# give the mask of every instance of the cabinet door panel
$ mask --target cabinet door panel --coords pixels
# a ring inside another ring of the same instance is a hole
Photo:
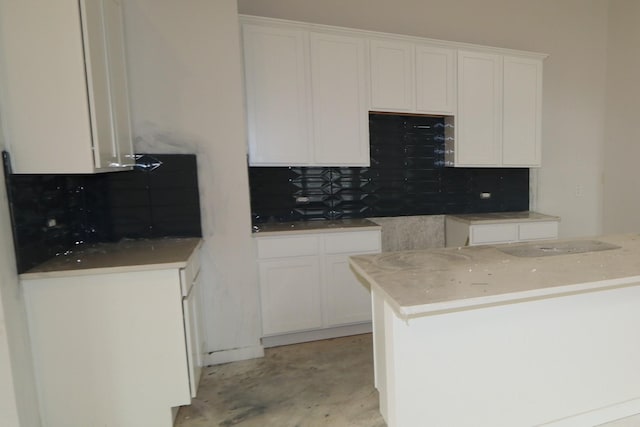
[[[371,67],[371,109],[381,111],[412,111],[414,107],[414,94],[415,90],[414,79],[414,57],[413,44],[407,43],[378,40],[370,40]]]
[[[458,57],[458,113],[456,127],[456,165],[497,166],[501,164],[502,106],[502,56],[476,52],[459,52]]]
[[[324,252],[328,254],[355,253],[360,253],[372,251],[380,251],[380,231],[368,231],[350,232],[330,234],[324,236]]]
[[[201,375],[203,363],[202,357],[203,355],[202,339],[203,333],[201,321],[200,302],[200,285],[196,280],[193,284],[188,295],[183,301],[183,311],[186,343],[187,359],[189,374],[189,380],[191,395],[192,399],[196,397]]]
[[[250,165],[306,165],[310,162],[309,139],[309,109],[307,43],[307,36],[305,32],[291,29],[243,25],[249,149]]]
[[[318,257],[304,257],[291,259],[274,261],[263,261],[259,263],[259,267],[263,324],[263,334],[267,335],[313,329],[322,327],[323,322],[321,309],[320,276]]]
[[[545,222],[537,222],[523,223],[519,225],[519,240],[524,241],[531,240],[552,239],[556,239],[558,236],[558,221],[547,221]]]
[[[506,224],[498,224],[472,225],[470,228],[470,236],[469,245],[488,244],[493,243],[514,242],[518,240],[518,223],[508,223]]]
[[[314,139],[314,153],[315,165],[334,165],[369,166],[368,116],[367,109],[365,40],[358,38],[332,34],[310,33],[310,45]]]
[[[0,37],[2,41],[2,82],[3,94],[0,98],[4,131],[14,173],[93,173],[93,154],[91,150],[91,131],[89,113],[87,106],[87,87],[81,30],[80,26],[81,16],[77,1],[47,2],[32,0],[0,2]]]
[[[540,161],[542,74],[542,61],[512,57],[505,57],[504,64],[503,147],[503,164],[507,166],[540,166]]]
[[[416,46],[415,52],[416,64],[416,111],[423,113],[437,113],[455,115],[455,102],[456,74],[455,69],[456,59],[455,50],[423,46]]]
[[[335,326],[353,323],[371,321],[371,295],[369,290],[361,283],[356,278],[349,266],[348,260],[349,254],[337,255],[325,256],[325,309],[327,326]],[[363,252],[366,253],[376,253],[374,252]]]

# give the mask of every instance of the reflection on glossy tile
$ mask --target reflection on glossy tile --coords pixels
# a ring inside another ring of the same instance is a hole
[[[179,237],[201,236],[200,211],[197,177],[196,159],[194,155],[152,155],[162,165],[157,168],[142,168],[134,171],[84,175],[18,175],[6,174],[7,188],[12,217],[18,271],[23,272],[58,254],[70,249],[76,244],[84,242],[106,242],[127,238],[172,236]],[[8,155],[5,155],[5,170],[9,167]]]

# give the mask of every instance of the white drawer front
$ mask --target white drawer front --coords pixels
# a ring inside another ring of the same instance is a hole
[[[380,251],[380,231],[344,232],[337,234],[327,234],[324,239],[325,243],[324,251],[328,254],[353,253],[369,251]]]
[[[306,236],[262,238],[257,238],[257,243],[258,259],[305,256],[316,255],[319,253],[318,235],[306,235]]]
[[[547,221],[545,222],[539,222],[523,223],[519,225],[519,240],[553,239],[557,238],[558,232],[558,222],[554,221]]]
[[[518,237],[518,227],[516,223],[510,223],[506,224],[497,224],[475,225],[471,226],[470,235],[470,245],[497,243],[501,243],[517,241]]]

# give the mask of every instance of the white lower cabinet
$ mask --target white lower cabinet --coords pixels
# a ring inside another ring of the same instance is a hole
[[[467,222],[457,220],[447,216],[445,233],[447,247],[458,246],[470,246],[486,244],[494,244],[520,242],[554,239],[558,239],[558,219],[553,220],[535,221],[510,221],[502,223],[496,222],[482,224],[478,223],[471,224]]]
[[[375,230],[328,233],[318,233],[301,235],[263,236],[256,237],[264,337],[310,331],[316,331],[356,324],[371,322],[370,294],[366,287],[357,281],[348,264],[349,255],[380,252],[380,230]]]
[[[322,319],[320,285],[320,270],[318,258],[314,256],[261,262],[259,267],[262,308],[263,334],[268,335],[318,328],[322,327]]]
[[[22,279],[24,290],[42,425],[48,427],[78,427],[95,426],[118,427],[170,427],[174,424],[171,408],[189,404],[197,389],[202,364],[203,338],[199,298],[196,251],[185,268],[156,266],[147,270],[90,273],[57,277]]]

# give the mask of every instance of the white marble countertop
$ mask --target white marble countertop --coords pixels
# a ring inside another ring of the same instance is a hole
[[[640,285],[640,234],[628,234],[592,238],[496,245],[395,252],[350,257],[351,267],[361,279],[379,291],[400,317],[407,318],[516,302],[628,286]],[[603,242],[620,248],[593,252],[571,253],[556,255],[566,248],[588,246],[590,240]],[[500,248],[521,255],[533,250],[532,254],[544,253],[544,256],[517,256],[502,252]]]
[[[63,255],[57,256],[18,276],[22,279],[33,279],[53,277],[65,277],[92,274],[102,274],[131,271],[150,270],[161,268],[181,268],[186,266],[188,259],[201,243],[201,238],[161,238],[157,239],[124,239],[116,243],[104,243],[81,245]]]
[[[520,212],[506,212],[484,213],[446,215],[448,218],[452,218],[469,224],[485,224],[496,223],[519,222],[559,221],[560,217],[543,214],[531,211],[524,211]]]
[[[253,227],[253,237],[262,237],[278,235],[307,234],[331,232],[350,231],[369,229],[378,230],[382,228],[379,225],[367,219],[345,219],[341,220],[329,220],[307,221],[276,223],[267,223],[258,225]]]

